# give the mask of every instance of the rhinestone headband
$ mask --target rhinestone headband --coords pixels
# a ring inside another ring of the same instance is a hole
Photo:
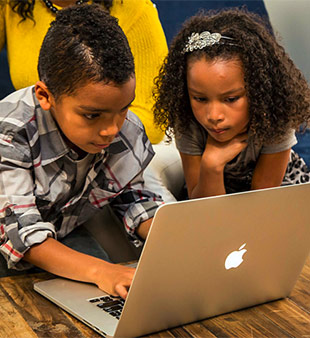
[[[219,33],[212,33],[212,35],[209,31],[205,31],[201,33],[192,33],[190,37],[188,37],[188,41],[183,50],[183,53],[190,52],[194,51],[192,50],[202,49],[208,46],[211,46],[215,44],[219,44],[224,43],[219,40],[224,39],[233,40],[235,39],[225,36],[224,36]]]

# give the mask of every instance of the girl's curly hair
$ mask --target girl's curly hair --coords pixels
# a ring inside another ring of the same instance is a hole
[[[248,12],[245,8],[203,12],[200,12],[185,22],[181,30],[173,40],[168,54],[158,76],[155,81],[154,99],[155,97],[154,116],[155,124],[163,129],[170,140],[172,135],[181,135],[187,131],[189,122],[195,120],[189,101],[186,79],[187,62],[205,57],[209,60],[220,59],[228,60],[239,58],[243,64],[245,85],[249,104],[249,112],[250,116],[249,131],[259,142],[278,143],[290,128],[297,129],[309,122],[310,112],[310,92],[306,81],[301,72],[268,30],[266,25],[258,15]],[[217,32],[225,36],[233,38],[233,40],[222,40],[224,44],[218,44],[186,53],[182,52],[189,38],[193,32],[200,33],[204,31]]]
[[[34,21],[33,14],[33,10],[35,3],[36,0],[11,0],[10,3],[12,10],[18,14],[19,14],[22,19],[20,20],[23,21],[29,19]],[[94,0],[93,3],[96,3],[101,4],[109,11],[112,6],[113,2],[113,0]]]

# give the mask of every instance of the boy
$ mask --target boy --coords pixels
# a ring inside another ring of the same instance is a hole
[[[136,239],[145,239],[155,210],[162,201],[159,197],[143,189],[142,172],[153,157],[153,151],[140,121],[128,109],[135,96],[135,79],[133,58],[126,38],[115,19],[107,14],[100,6],[92,5],[71,6],[58,13],[45,38],[41,48],[38,66],[40,81],[34,86],[17,91],[0,102],[0,239],[0,249],[10,268],[25,269],[34,265],[52,273],[68,278],[94,283],[100,288],[111,294],[125,298],[133,277],[134,269],[109,263],[99,258],[76,251],[58,242],[108,203],[122,219],[128,232]]]

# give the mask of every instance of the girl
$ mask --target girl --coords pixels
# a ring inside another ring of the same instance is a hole
[[[309,181],[309,174],[304,161],[290,149],[297,143],[294,132],[301,124],[309,121],[310,111],[310,93],[305,79],[282,48],[266,28],[259,17],[243,9],[201,13],[188,20],[173,41],[169,53],[156,81],[155,122],[164,129],[169,137],[175,134],[177,147],[181,156],[189,198],[195,198],[270,187]]]

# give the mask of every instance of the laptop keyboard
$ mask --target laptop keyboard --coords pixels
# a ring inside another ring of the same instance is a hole
[[[125,300],[119,297],[108,296],[104,296],[102,297],[98,297],[90,299],[88,299],[88,301],[94,304],[99,308],[108,313],[117,319],[119,319],[122,311]]]

